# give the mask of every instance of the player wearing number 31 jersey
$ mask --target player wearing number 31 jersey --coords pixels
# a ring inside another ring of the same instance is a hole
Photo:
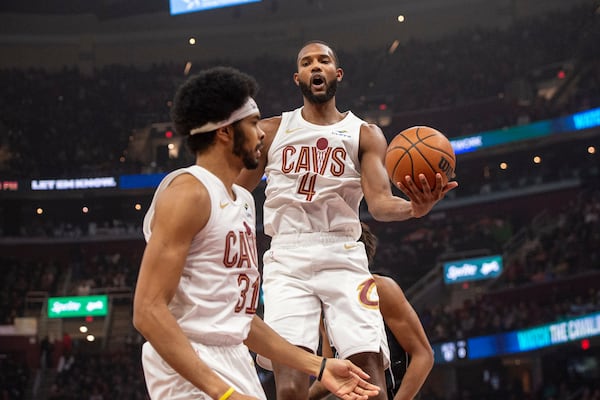
[[[256,313],[260,283],[257,261],[255,238],[255,214],[253,198],[249,192],[238,186],[233,186],[235,200],[230,197],[221,181],[214,175],[202,167],[196,165],[172,172],[162,181],[155,195],[155,199],[178,176],[189,173],[206,187],[210,200],[210,216],[203,230],[196,235],[192,241],[179,285],[169,306],[170,310],[184,332],[191,338],[202,343],[214,345],[223,345],[242,342],[247,335],[249,328],[248,320]],[[143,229],[147,240],[151,237],[151,222],[154,215],[154,201],[145,216]],[[204,282],[196,286],[194,282]],[[230,302],[233,297],[238,302]]]
[[[160,184],[144,220],[143,229],[147,241],[152,235],[151,223],[154,217],[156,200],[161,194],[177,177],[189,174],[206,188],[210,201],[210,215],[204,228],[192,239],[180,280],[168,308],[184,333],[191,341],[193,348],[216,372],[226,376],[227,370],[234,368],[238,371],[238,377],[230,382],[242,393],[261,393],[261,388],[254,378],[253,361],[241,345],[250,331],[250,322],[256,312],[260,283],[256,254],[254,201],[250,193],[239,186],[232,186],[235,198],[231,198],[221,180],[204,168],[196,165],[169,173]],[[164,363],[150,343],[145,343],[143,350],[143,366],[150,394],[157,398],[168,398],[176,386],[187,386],[186,395],[193,395],[196,391],[189,383],[181,382]],[[231,352],[224,350],[228,347],[234,348]],[[241,357],[247,362],[239,362]]]

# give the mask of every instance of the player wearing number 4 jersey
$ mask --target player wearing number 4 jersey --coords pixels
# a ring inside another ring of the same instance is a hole
[[[258,169],[243,171],[237,181],[251,191],[257,186],[264,172],[267,177],[264,210],[264,232],[272,237],[270,249],[264,254],[263,285],[265,305],[265,321],[290,342],[313,353],[318,349],[321,303],[330,338],[342,358],[348,358],[370,374],[374,383],[381,387],[385,386],[385,334],[375,286],[369,272],[364,246],[357,242],[360,235],[359,205],[363,196],[374,219],[385,221],[399,221],[425,215],[450,190],[458,185],[455,181],[443,186],[440,174],[433,190],[426,184],[421,192],[410,178],[399,185],[411,201],[393,196],[384,164],[387,142],[379,127],[361,120],[350,112],[341,112],[336,108],[335,95],[337,84],[344,78],[336,54],[328,44],[315,41],[302,47],[297,56],[297,71],[293,77],[303,95],[303,108],[261,121],[260,126],[265,133],[265,147]],[[273,366],[278,400],[308,398],[309,377],[274,361]],[[377,398],[386,398],[383,390]]]
[[[147,387],[151,398],[163,400],[182,399],[198,399],[241,400],[266,398],[248,349],[317,377],[340,397],[347,400],[365,400],[370,395],[378,393],[378,388],[363,380],[369,376],[351,363],[333,359],[329,360],[309,354],[288,343],[255,315],[260,284],[255,241],[255,205],[250,193],[233,182],[243,167],[254,168],[258,165],[264,134],[258,127],[259,111],[253,99],[258,86],[253,78],[234,69],[221,67],[204,71],[185,82],[175,96],[172,113],[177,132],[187,136],[188,144],[196,156],[196,165],[169,173],[159,186],[144,220],[144,233],[147,241],[134,297],[134,325],[148,341],[143,345],[142,360]]]

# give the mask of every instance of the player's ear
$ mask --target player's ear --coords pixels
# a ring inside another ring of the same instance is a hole
[[[227,138],[232,137],[231,134],[232,130],[233,132],[233,127],[230,123],[230,125],[225,126],[217,129],[217,136],[219,136],[223,138]]]
[[[338,82],[342,81],[342,80],[344,73],[342,68],[337,68],[336,73]]]
[[[298,73],[294,73],[293,78],[294,82],[298,87],[299,85],[299,80]]]

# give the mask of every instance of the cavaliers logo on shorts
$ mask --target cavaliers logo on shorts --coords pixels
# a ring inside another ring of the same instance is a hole
[[[377,309],[379,306],[379,300],[378,296],[375,282],[373,278],[371,278],[358,285],[357,289],[359,298],[359,301],[364,307],[372,309]]]

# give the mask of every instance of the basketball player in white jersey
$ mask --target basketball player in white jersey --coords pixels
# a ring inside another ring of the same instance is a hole
[[[172,399],[265,399],[265,394],[258,377],[249,349],[284,364],[320,378],[321,382],[347,400],[365,399],[370,395],[378,393],[378,388],[363,380],[369,376],[349,362],[341,363],[312,355],[290,344],[278,335],[256,315],[260,281],[257,265],[255,226],[255,206],[251,193],[233,183],[242,168],[255,168],[258,164],[264,134],[258,127],[259,111],[253,98],[257,89],[255,79],[232,68],[219,67],[203,71],[179,87],[173,103],[172,116],[177,132],[186,135],[189,147],[196,155],[195,165],[172,172],[159,185],[145,218],[143,228],[147,243],[142,261],[134,299],[134,325],[148,341],[143,345],[142,360],[147,387],[151,398],[163,400]]]
[[[380,309],[385,323],[390,353],[391,366],[386,371],[386,379],[388,398],[396,400],[413,400],[423,385],[433,366],[434,362],[433,351],[423,327],[417,314],[406,298],[401,288],[392,278],[372,271],[373,278],[377,287]],[[364,243],[370,267],[372,268],[378,241],[367,224],[361,223],[362,231],[360,241]],[[310,386],[309,400],[318,400],[326,397],[329,393],[320,382],[316,381]],[[325,357],[334,357],[334,351],[331,347],[327,332],[321,324],[322,344],[322,350],[321,355]]]
[[[319,339],[319,324],[322,304],[328,331],[340,357],[349,359],[371,375],[371,382],[381,387],[385,386],[386,343],[383,322],[378,306],[377,292],[368,268],[364,246],[357,242],[360,235],[359,204],[364,196],[372,216],[379,221],[398,221],[425,216],[444,195],[459,184],[453,181],[442,187],[442,177],[438,174],[435,187],[431,190],[424,176],[420,176],[424,189],[420,191],[410,178],[398,184],[411,201],[393,196],[384,164],[387,141],[379,127],[361,120],[349,111],[341,112],[336,107],[335,95],[337,83],[344,77],[333,48],[322,42],[311,42],[302,47],[297,58],[297,71],[293,77],[303,95],[303,107],[260,122],[260,127],[265,133],[265,146],[257,170],[243,170],[237,182],[251,191],[257,186],[264,172],[267,177],[264,210],[264,232],[272,237],[270,249],[264,254],[263,283],[266,322],[290,342],[313,353],[317,350]],[[275,362],[273,366],[278,400],[307,399],[310,377]],[[377,398],[386,398],[385,390]]]

